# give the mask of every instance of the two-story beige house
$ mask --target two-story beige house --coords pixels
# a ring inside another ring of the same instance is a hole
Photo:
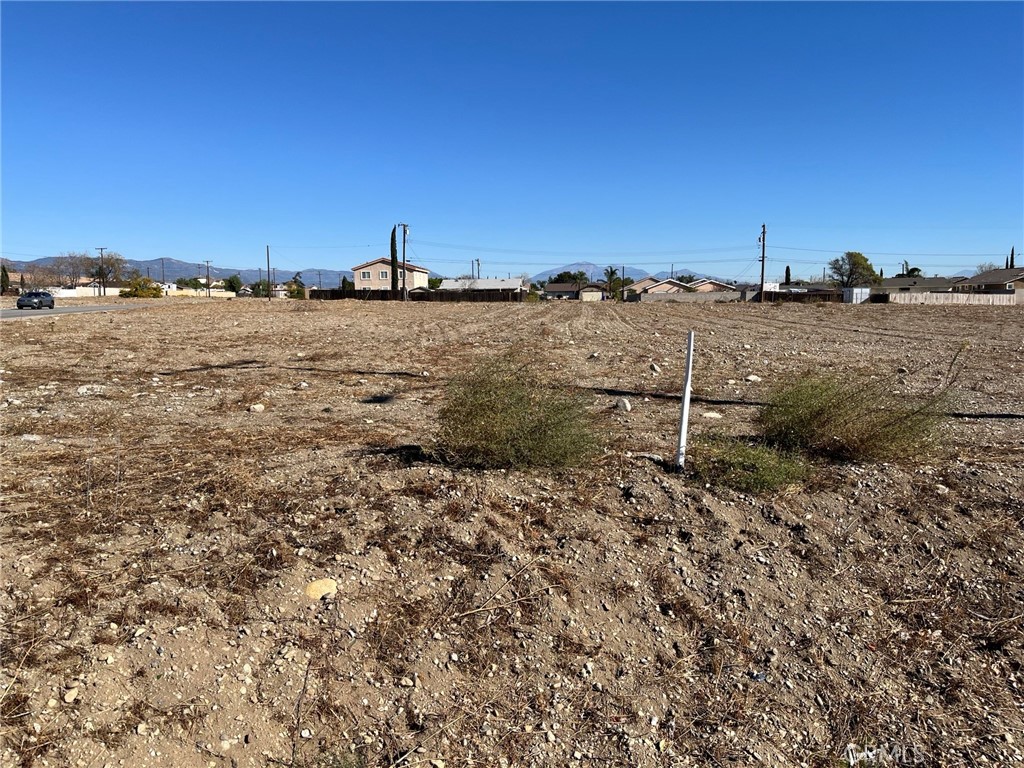
[[[386,256],[352,267],[355,290],[391,290],[391,260]],[[404,288],[411,291],[415,288],[428,287],[429,270],[425,268],[406,262],[404,272],[400,261],[398,267],[398,286],[400,290]]]

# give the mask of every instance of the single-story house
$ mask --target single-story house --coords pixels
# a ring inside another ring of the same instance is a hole
[[[352,267],[355,290],[391,290],[391,260],[388,256],[380,258]],[[400,260],[398,268],[398,281],[399,289],[405,288],[409,290],[420,287],[427,287],[429,283],[429,269],[406,262],[404,271]]]
[[[598,283],[589,283],[581,288],[579,292],[579,299],[582,301],[602,301],[606,296],[606,287]]]
[[[736,290],[735,286],[731,284],[709,278],[701,278],[687,284],[687,287],[694,291],[699,292],[730,291]]]
[[[544,289],[544,297],[547,299],[575,299],[579,298],[579,293],[584,284],[580,283],[548,283]]]
[[[673,293],[686,292],[688,289],[688,285],[681,281],[671,278],[666,278],[649,285],[637,293]]]
[[[923,293],[952,292],[958,284],[967,279],[962,277],[930,277],[918,276],[916,277],[897,277],[884,279],[879,283],[871,286],[871,294],[912,293]]]
[[[649,276],[634,282],[627,286],[627,291],[632,291],[636,293],[641,293],[649,287],[661,281],[661,278],[657,278],[652,276]]]
[[[1024,268],[1011,268],[990,270],[963,280],[957,283],[954,290],[960,292],[1001,293],[1016,291],[1024,291]]]

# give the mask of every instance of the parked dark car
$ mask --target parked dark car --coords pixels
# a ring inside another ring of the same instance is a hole
[[[50,293],[43,291],[30,291],[20,296],[17,300],[17,309],[39,309],[48,308],[53,309],[55,305],[54,298]]]

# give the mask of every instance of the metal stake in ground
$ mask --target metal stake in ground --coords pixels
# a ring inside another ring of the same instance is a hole
[[[689,330],[688,337],[687,353],[684,386],[682,397],[682,405],[677,452],[675,462],[676,470],[681,471],[684,467],[688,425],[691,390],[692,369],[694,350],[694,330]]]

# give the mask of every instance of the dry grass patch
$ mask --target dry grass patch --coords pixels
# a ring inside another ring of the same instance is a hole
[[[787,451],[797,451],[838,461],[886,461],[915,458],[924,455],[933,447],[936,430],[950,401],[950,378],[925,395],[917,397],[896,393],[893,380],[820,374],[802,377],[775,390],[759,413],[758,422],[768,443]]]
[[[499,357],[490,357],[480,362],[468,372],[455,377],[448,386],[445,401],[439,415],[440,429],[438,434],[436,451],[445,462],[458,467],[520,469],[534,467],[570,467],[579,465],[596,450],[598,442],[584,400],[525,364]]]

